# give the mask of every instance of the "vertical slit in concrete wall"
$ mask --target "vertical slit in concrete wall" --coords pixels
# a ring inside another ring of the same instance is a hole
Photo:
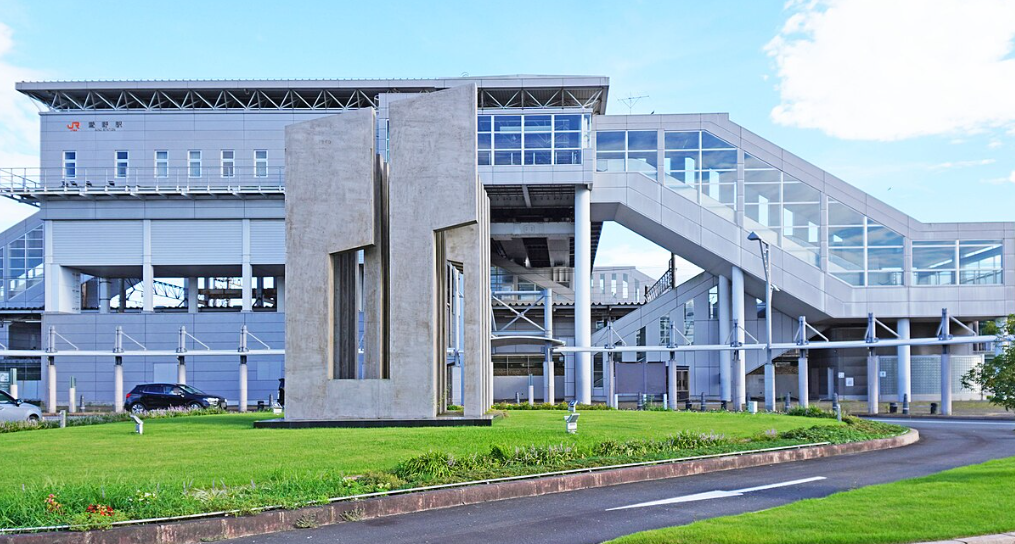
[[[332,315],[334,342],[332,379],[355,379],[358,365],[358,315],[357,284],[359,264],[358,264],[358,250],[353,250],[331,254],[333,278],[333,310]]]

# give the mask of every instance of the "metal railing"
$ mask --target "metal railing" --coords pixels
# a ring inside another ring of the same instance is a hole
[[[647,303],[661,296],[673,288],[673,269],[669,268],[654,284],[646,289],[645,296],[645,302]]]
[[[285,182],[284,167],[278,166],[246,167],[203,164],[181,167],[164,166],[151,168],[126,166],[105,168],[91,167],[9,168],[0,168],[0,194],[7,196],[19,196],[44,194],[87,195],[123,195],[181,193],[284,193]]]

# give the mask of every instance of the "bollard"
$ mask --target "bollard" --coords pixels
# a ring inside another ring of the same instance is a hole
[[[17,368],[12,368],[11,370],[10,395],[16,399],[19,398],[18,390],[17,377]]]
[[[724,411],[728,411],[728,401],[724,400],[722,400],[721,403],[721,410]]]
[[[69,412],[73,413],[77,412],[76,395],[76,379],[72,376],[71,378],[69,392],[69,406],[68,408]]]
[[[692,403],[689,399],[685,401],[685,410],[690,411],[692,410]]]
[[[840,422],[842,421],[842,417],[841,406],[837,401],[833,406],[836,417],[836,419]]]
[[[79,397],[78,407],[80,411],[82,413],[86,412],[85,401],[84,395],[82,393]]]
[[[930,405],[930,414],[932,415],[936,415],[938,410],[938,403],[932,402]]]
[[[637,400],[636,408],[640,411],[645,409],[645,398],[644,394],[639,394]]]
[[[838,413],[840,409],[839,404],[839,397],[838,393],[834,393],[833,395],[833,399],[832,408],[834,412]]]
[[[788,412],[790,410],[791,406],[791,397],[790,393],[787,393],[785,397],[784,406],[784,411]]]
[[[672,409],[671,408],[668,402],[668,395],[667,393],[663,393],[663,405],[664,409],[668,411]]]
[[[903,396],[903,400],[902,411],[903,415],[908,415],[910,412],[909,397],[908,393]]]
[[[257,403],[257,411],[262,413],[265,409],[265,402],[262,400],[258,400]]]
[[[143,422],[140,418],[135,415],[131,414],[131,417],[134,421],[136,425],[135,428],[135,433],[140,434],[138,435],[143,435]]]
[[[757,414],[758,412],[758,406],[757,401],[748,401],[748,409],[749,413],[753,414]]]
[[[898,412],[898,407],[897,403],[893,402],[889,404],[889,413],[894,414]]]
[[[528,386],[528,405],[530,406],[534,406],[534,385],[530,384]]]
[[[239,376],[239,397],[238,408],[239,412],[246,412],[248,408],[248,372],[247,355],[240,355]]]
[[[62,409],[59,413],[60,419],[60,428],[66,428],[67,422],[67,411]]]
[[[516,390],[515,399],[515,403],[519,405],[521,404],[521,393],[517,391]]]

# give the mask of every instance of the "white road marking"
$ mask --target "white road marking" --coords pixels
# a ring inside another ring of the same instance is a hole
[[[737,497],[750,492],[772,489],[802,484],[827,479],[824,477],[813,477],[802,479],[729,491],[719,490],[641,503],[608,509],[608,511],[663,505],[721,498]]]

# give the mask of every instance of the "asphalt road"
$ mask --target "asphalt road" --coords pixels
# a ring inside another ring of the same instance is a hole
[[[551,542],[595,543],[639,531],[689,523],[701,519],[761,510],[804,499],[825,496],[836,492],[930,474],[957,467],[1015,455],[1015,422],[898,420],[883,419],[919,429],[922,439],[916,444],[902,448],[752,468],[479,504],[232,540],[236,544],[342,543],[426,543],[473,542],[519,544]],[[636,506],[641,503],[679,498],[684,502]]]

